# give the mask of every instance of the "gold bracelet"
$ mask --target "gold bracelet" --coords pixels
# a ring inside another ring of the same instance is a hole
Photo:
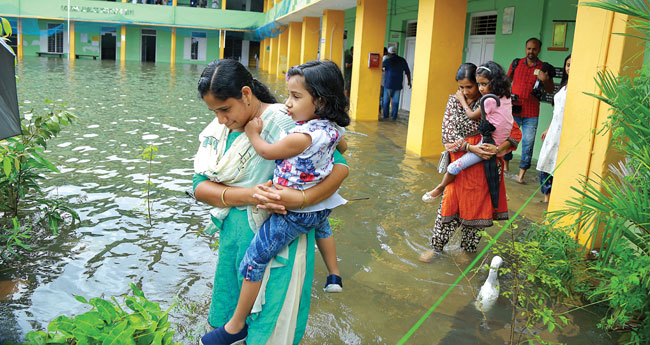
[[[225,188],[224,188],[221,194],[221,200],[222,202],[225,207],[229,207],[231,206],[226,203],[224,198],[225,194],[226,191],[232,187],[227,187]]]
[[[303,198],[303,201],[301,206],[300,207],[301,211],[303,209],[306,203],[306,196],[304,190],[301,190]]]

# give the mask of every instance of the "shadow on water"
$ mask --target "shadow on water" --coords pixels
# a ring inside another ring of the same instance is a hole
[[[18,90],[22,113],[44,109],[43,98],[67,102],[67,108],[80,118],[49,143],[47,155],[61,169],[61,174],[49,176],[48,193],[72,200],[82,220],[80,225],[55,238],[47,237],[25,263],[0,270],[0,281],[19,281],[17,290],[0,300],[0,339],[18,340],[31,330],[42,329],[57,316],[79,314],[88,308],[74,300],[73,295],[110,297],[126,293],[130,282],[140,285],[148,298],[166,308],[176,302],[179,307],[172,312],[171,321],[178,331],[175,340],[191,344],[204,332],[217,255],[209,245],[215,240],[198,234],[208,221],[207,208],[188,199],[183,192],[191,188],[192,164],[198,133],[214,117],[197,97],[196,82],[204,66],[127,63],[122,65],[104,61],[78,60],[72,65],[59,59],[26,58],[18,65]],[[345,155],[352,170],[340,193],[348,199],[365,198],[336,209],[331,215],[344,221],[335,236],[345,290],[342,294],[327,294],[322,291],[327,270],[321,260],[317,258],[311,310],[303,344],[388,344],[397,342],[453,282],[474,256],[448,251],[436,258],[431,265],[418,262],[419,252],[428,249],[436,207],[420,202],[421,193],[432,188],[440,179],[433,160],[422,159],[405,152],[406,118],[395,122],[353,122],[348,129],[349,150]],[[502,343],[508,335],[501,335],[510,313],[506,306],[494,312],[489,331],[481,327],[481,316],[473,308],[473,296],[467,281],[462,281],[414,335],[411,344]],[[144,201],[148,165],[137,157],[141,146],[155,144],[159,149],[153,168],[153,226],[149,228]],[[534,183],[522,186],[507,180],[511,210],[519,208],[536,187]],[[568,330],[556,330],[558,338],[569,343],[592,343],[593,329]],[[270,87],[281,102],[286,98],[285,80],[259,72],[257,76]],[[538,202],[523,211],[527,219],[540,220],[544,210]],[[593,325],[594,318],[585,317],[578,325]],[[484,277],[473,282],[477,287]]]

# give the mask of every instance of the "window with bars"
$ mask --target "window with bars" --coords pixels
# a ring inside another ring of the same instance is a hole
[[[406,32],[406,37],[415,37],[417,32],[417,21],[415,21],[407,23]]]
[[[497,14],[492,14],[490,15],[476,16],[472,17],[471,22],[470,35],[496,35],[497,18]]]
[[[63,53],[63,25],[60,24],[48,23],[48,52],[59,53]]]

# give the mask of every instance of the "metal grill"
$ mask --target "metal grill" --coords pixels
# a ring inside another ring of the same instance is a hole
[[[495,13],[494,15],[476,16],[471,18],[471,24],[470,35],[496,35],[497,17]]]
[[[417,22],[409,22],[411,23],[407,23],[406,33],[406,37],[415,37],[417,32]]]

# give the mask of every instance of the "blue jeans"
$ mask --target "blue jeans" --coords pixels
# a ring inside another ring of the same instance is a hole
[[[392,119],[396,119],[398,111],[401,89],[389,89],[384,86],[383,103],[383,118],[388,118],[388,114],[389,104],[392,99],[391,115]]]
[[[273,257],[274,257],[292,241],[302,234],[308,233],[312,229],[316,229],[316,238],[319,239],[328,237],[332,235],[328,220],[331,209],[326,209],[320,211],[301,213],[288,211],[286,215],[276,214],[272,214],[261,227],[252,240],[240,264],[239,271],[245,279],[256,282],[261,280],[267,265]]]
[[[545,195],[550,193],[551,191],[552,186],[553,176],[545,172],[540,171],[539,174],[540,181],[541,187],[541,193]]]
[[[520,169],[528,170],[530,168],[538,123],[538,117],[529,117],[512,116],[522,131],[522,139],[520,145],[522,149],[521,154]],[[509,153],[503,156],[506,161],[509,161],[513,158],[512,153]]]
[[[471,152],[467,152],[461,157],[448,165],[447,172],[452,175],[458,175],[462,171],[471,166],[483,161],[479,156]]]

